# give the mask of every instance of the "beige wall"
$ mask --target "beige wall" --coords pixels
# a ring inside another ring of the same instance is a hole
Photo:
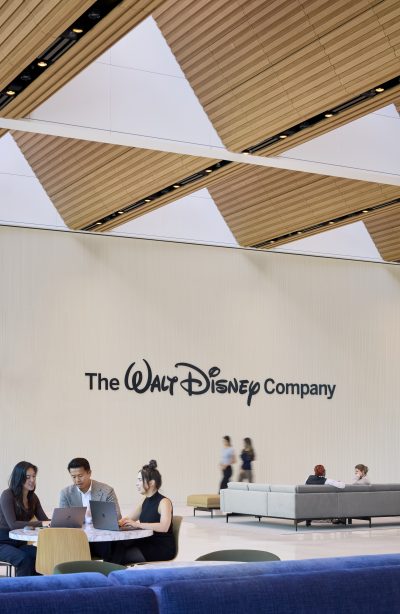
[[[316,462],[327,465],[329,477],[350,480],[355,462],[368,463],[373,481],[400,482],[399,456],[400,270],[397,266],[231,249],[7,227],[0,230],[0,281],[1,439],[0,487],[4,489],[12,465],[24,458],[40,465],[38,493],[49,509],[57,503],[59,489],[70,482],[65,467],[72,456],[88,456],[96,478],[113,484],[124,506],[137,502],[134,484],[138,468],[152,457],[158,459],[166,491],[179,504],[191,492],[216,492],[221,435],[230,434],[238,450],[244,436],[253,437],[258,459],[255,468],[258,481],[302,483]],[[158,392],[139,395],[122,388],[117,391],[90,391],[84,372],[93,371],[122,379],[127,366],[145,356],[158,373],[175,375],[175,363],[183,360],[207,369],[218,364],[224,376],[263,380],[271,376],[279,382],[336,383],[334,398],[267,395],[260,390],[248,408],[244,396],[209,394],[190,397],[178,386],[173,396]]]

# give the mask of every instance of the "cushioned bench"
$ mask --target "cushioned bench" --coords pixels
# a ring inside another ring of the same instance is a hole
[[[213,517],[213,511],[220,509],[220,496],[216,494],[195,494],[187,496],[187,506],[194,506],[193,513],[194,517],[196,510],[205,511],[211,512],[211,517]]]

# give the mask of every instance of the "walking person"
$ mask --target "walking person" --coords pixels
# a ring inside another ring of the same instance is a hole
[[[243,448],[240,456],[242,463],[239,474],[238,481],[241,482],[246,480],[250,483],[253,483],[252,463],[255,459],[255,454],[251,439],[252,438],[246,437],[243,441]]]
[[[226,489],[232,475],[232,466],[236,461],[236,455],[234,449],[231,444],[230,436],[226,435],[222,438],[223,443],[223,447],[221,453],[221,458],[220,465],[222,472],[222,479],[220,485],[220,490]]]

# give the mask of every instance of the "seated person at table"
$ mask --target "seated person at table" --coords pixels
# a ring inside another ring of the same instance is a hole
[[[73,482],[73,484],[64,488],[60,494],[60,498],[59,507],[70,507],[83,506],[87,508],[85,522],[91,523],[91,516],[89,500],[98,501],[114,502],[116,507],[117,512],[119,519],[121,515],[117,497],[112,487],[104,483],[99,482],[91,479],[91,469],[88,460],[84,458],[74,458],[69,463],[67,467]]]
[[[143,501],[130,516],[123,518],[119,521],[120,526],[154,530],[154,534],[150,537],[140,540],[140,546],[136,539],[129,542],[118,542],[117,547],[121,560],[130,563],[138,562],[170,560],[176,556],[176,546],[172,526],[173,510],[171,501],[158,492],[163,482],[155,460],[151,460],[148,465],[144,465],[138,474],[136,484],[137,490],[145,497]]]
[[[107,484],[92,480],[90,464],[86,458],[74,458],[69,463],[67,467],[73,482],[73,484],[64,488],[60,494],[59,508],[82,506],[86,507],[85,523],[92,523],[89,500],[97,501],[114,502],[117,512],[118,518],[122,518],[117,498],[113,488]],[[111,555],[111,544],[108,542],[90,543],[91,555],[109,560]]]
[[[46,526],[50,523],[35,492],[37,467],[31,463],[22,460],[14,468],[9,480],[9,488],[3,491],[0,498],[0,560],[11,563],[16,569],[16,576],[26,576],[35,575],[36,548],[23,541],[14,540],[9,538],[9,530],[21,529],[28,525],[32,527]]]
[[[368,467],[363,464],[357,464],[355,467],[355,477],[352,482],[352,484],[361,485],[370,485],[371,483],[367,477],[366,478],[368,471]]]

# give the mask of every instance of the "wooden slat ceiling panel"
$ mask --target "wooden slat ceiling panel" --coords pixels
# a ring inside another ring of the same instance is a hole
[[[49,68],[1,112],[1,116],[13,118],[25,116],[43,102],[86,67],[156,9],[164,0],[125,0],[103,19],[76,44]],[[61,0],[57,3],[64,8],[65,13],[71,14],[70,5],[80,5],[79,11],[75,18],[80,15],[91,2],[82,2]],[[26,62],[21,62],[13,67],[12,76],[18,74],[25,66]],[[30,52],[35,57],[44,49],[33,46]],[[58,33],[62,32],[74,19],[72,19],[60,26]],[[27,40],[23,40],[20,44],[25,47]],[[41,20],[39,28],[46,28]],[[42,0],[44,5],[49,4],[46,0]],[[2,130],[0,136],[6,131]],[[15,30],[18,31],[18,23]]]
[[[66,224],[71,228],[80,229],[105,216],[139,200],[212,164],[214,160],[161,152],[88,142],[49,136],[13,132],[14,138]],[[120,224],[194,190],[193,186],[180,189],[167,197],[126,216],[121,217],[108,228]],[[195,189],[202,187],[199,181]]]
[[[4,87],[42,52],[72,23],[92,4],[93,0],[34,0],[8,0],[0,8],[0,90]]]
[[[365,221],[366,227],[383,259],[390,261],[400,261],[400,204],[395,207],[381,212],[377,215]]]
[[[209,191],[231,230],[241,245],[249,246],[273,239],[284,234],[300,231],[308,227],[391,200],[400,196],[400,187],[296,172],[279,169],[272,169],[257,167],[239,168],[227,181],[222,180],[217,184],[209,187]]]
[[[202,0],[196,3],[168,0],[154,13],[159,25],[202,104],[226,146],[235,150],[241,150],[345,101],[400,74],[399,36],[400,0],[371,0],[324,2],[320,0],[278,0],[271,2],[264,0],[237,0],[231,3]],[[400,84],[396,91],[386,93],[385,102],[378,96],[311,129],[314,137],[392,101],[400,91]],[[306,130],[296,137],[297,145],[311,137]],[[292,146],[293,140],[289,138],[281,150]]]

